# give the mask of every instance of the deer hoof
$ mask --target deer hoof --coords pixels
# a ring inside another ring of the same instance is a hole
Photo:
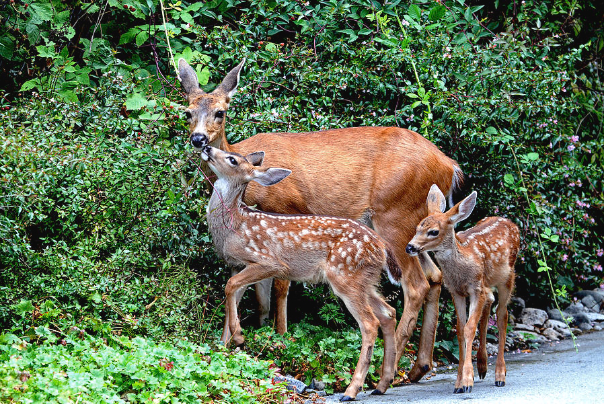
[[[340,400],[342,402],[354,401],[356,399],[349,396],[345,395],[341,397]]]
[[[376,389],[372,391],[371,395],[382,395],[385,393],[379,390],[380,389]]]
[[[504,387],[505,385],[505,381],[496,381],[495,384],[498,387]]]
[[[463,389],[461,388],[455,388],[454,390],[454,394],[456,394],[463,393]]]
[[[484,379],[486,375],[486,371],[484,372],[479,372],[479,377],[480,379]]]
[[[461,392],[466,393],[471,393],[472,389],[472,386],[463,386],[462,389],[463,391]]]

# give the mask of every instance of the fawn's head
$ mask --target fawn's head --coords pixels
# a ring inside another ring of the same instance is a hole
[[[194,148],[199,152],[206,145],[220,146],[221,141],[227,141],[224,134],[225,129],[226,113],[233,95],[235,94],[239,81],[240,72],[245,59],[228,73],[220,84],[210,93],[206,93],[200,88],[198,79],[195,71],[182,57],[179,61],[179,79],[188,99],[189,105],[185,113],[189,125],[190,141]]]
[[[406,247],[406,252],[413,256],[425,251],[437,251],[447,249],[442,244],[448,237],[453,236],[455,224],[466,219],[472,212],[476,204],[477,193],[474,191],[467,197],[458,203],[452,208],[445,212],[446,206],[446,200],[444,195],[435,183],[431,188],[427,198],[428,216],[421,221],[416,228],[416,234]]]
[[[202,149],[202,157],[219,179],[234,185],[244,185],[254,180],[264,186],[269,186],[278,183],[290,174],[291,170],[280,168],[267,168],[261,166],[264,158],[264,151],[256,152],[249,154],[245,157],[237,153],[227,152],[211,146],[207,145]]]

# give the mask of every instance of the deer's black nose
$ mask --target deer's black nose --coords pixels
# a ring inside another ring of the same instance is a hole
[[[194,148],[198,149],[198,150],[203,148],[208,142],[207,136],[199,133],[193,133],[190,138],[191,144],[192,144]]]
[[[406,247],[406,253],[409,254],[417,253],[417,251],[416,247],[410,244],[409,243]]]

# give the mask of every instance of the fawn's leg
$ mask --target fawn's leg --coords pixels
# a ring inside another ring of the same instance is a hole
[[[491,309],[494,298],[492,291],[487,287],[485,291],[486,295],[486,301],[480,318],[479,329],[480,343],[477,355],[477,368],[480,379],[484,379],[486,375],[488,363],[487,362],[486,339],[487,335],[488,325]]]
[[[458,360],[458,368],[457,377],[454,390],[454,393],[462,393],[462,375],[465,359],[465,344],[464,331],[467,319],[466,308],[466,298],[460,295],[453,295],[454,304],[456,313],[456,331],[459,349]]]
[[[255,284],[256,299],[258,303],[259,326],[261,327],[264,326],[267,319],[269,315],[270,309],[271,295],[271,291],[273,279],[265,279]]]
[[[396,311],[384,301],[385,300],[374,291],[370,296],[370,304],[374,314],[378,318],[383,335],[384,343],[384,355],[382,365],[381,379],[372,394],[384,394],[394,379],[396,354],[396,339],[395,335],[396,323]]]
[[[472,362],[472,345],[479,319],[482,313],[486,298],[485,294],[482,288],[477,289],[479,290],[470,290],[470,304],[468,320],[464,328],[464,335],[465,351],[464,362],[462,372],[462,379],[461,386],[462,392],[472,392],[474,374]]]
[[[275,285],[276,309],[276,329],[279,334],[283,335],[287,330],[287,300],[289,288],[291,282],[288,280],[278,279],[274,279]]]
[[[511,297],[511,293],[513,289],[513,272],[511,272],[511,278],[504,287],[498,287],[498,293],[499,301],[496,313],[497,317],[498,337],[498,352],[496,364],[495,379],[495,385],[499,387],[505,386],[506,368],[504,356],[508,318],[508,314],[507,305]]]

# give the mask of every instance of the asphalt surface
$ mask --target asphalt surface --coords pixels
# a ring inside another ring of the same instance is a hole
[[[577,337],[578,353],[570,340],[547,343],[529,353],[507,353],[505,357],[507,370],[506,383],[505,387],[495,387],[494,382],[495,356],[488,361],[489,367],[485,380],[478,379],[474,360],[475,378],[472,393],[453,394],[457,370],[456,366],[435,369],[436,375],[429,378],[424,377],[419,383],[405,385],[389,389],[384,396],[373,396],[369,394],[371,390],[359,393],[356,401],[369,404],[382,403],[449,403],[470,400],[477,403],[523,403],[538,404],[542,403],[587,404],[604,403],[604,330],[583,335]],[[342,394],[336,394],[327,398],[327,403],[337,403]]]

